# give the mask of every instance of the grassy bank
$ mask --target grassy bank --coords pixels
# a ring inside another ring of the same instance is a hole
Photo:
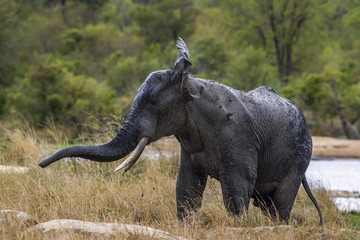
[[[359,215],[339,212],[331,200],[329,193],[325,190],[313,191],[324,214],[324,228],[318,225],[319,219],[315,208],[301,187],[292,212],[289,228],[258,229],[263,226],[276,226],[280,224],[263,215],[260,210],[251,205],[248,214],[241,218],[228,216],[222,202],[221,190],[217,181],[210,178],[205,191],[202,210],[191,217],[186,224],[179,223],[176,217],[175,190],[176,179],[179,162],[178,155],[169,159],[161,157],[159,161],[154,161],[143,159],[137,162],[131,170],[124,175],[112,172],[120,162],[102,164],[94,162],[59,161],[44,169],[38,168],[37,163],[60,145],[66,145],[66,141],[60,137],[51,137],[46,139],[38,136],[30,127],[16,129],[10,132],[3,129],[2,146],[0,160],[3,165],[20,165],[29,167],[29,171],[20,174],[12,173],[0,173],[0,209],[11,209],[25,212],[31,215],[40,222],[44,222],[54,219],[74,219],[95,222],[114,222],[144,225],[159,229],[190,239],[219,239],[248,238],[255,239],[264,237],[274,239],[318,239],[322,238],[339,239],[356,239],[360,236]],[[1,239],[24,239],[24,233],[15,225],[0,232]],[[33,235],[29,238],[38,239],[54,236],[45,236]],[[73,237],[82,239],[89,238],[75,233]],[[99,136],[98,141],[104,141],[106,137]],[[349,231],[343,229],[352,229],[358,231]],[[53,132],[53,136],[60,135]]]

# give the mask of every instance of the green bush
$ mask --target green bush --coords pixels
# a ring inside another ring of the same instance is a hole
[[[194,48],[195,48],[192,60],[194,66],[193,73],[201,77],[212,79],[219,81],[223,79],[226,73],[226,66],[228,65],[229,57],[226,47],[225,43],[217,40],[213,37],[207,37],[201,39],[196,42]]]
[[[116,113],[116,96],[114,91],[109,88],[106,82],[99,83],[93,78],[87,77],[83,75],[75,75],[60,66],[48,63],[43,63],[35,69],[29,72],[27,76],[19,82],[18,88],[12,88],[9,96],[9,100],[15,111],[23,115],[30,121],[37,123],[41,123],[52,120],[63,125],[71,126],[73,124],[83,123],[89,115]]]
[[[83,38],[81,31],[80,31],[77,29],[70,29],[72,30],[65,31],[63,34],[61,43],[60,52],[63,54],[68,54],[71,52],[76,50],[76,48],[78,48],[80,43]]]
[[[0,117],[3,114],[7,106],[7,99],[8,95],[7,97],[9,91],[7,90],[9,89],[3,89],[5,90],[1,90],[0,93]]]
[[[112,65],[107,66],[108,80],[110,85],[120,94],[124,94],[127,92],[134,92],[152,71],[159,70],[158,67],[159,65],[157,59],[142,60],[140,57],[132,56],[133,57],[121,58],[116,62]]]

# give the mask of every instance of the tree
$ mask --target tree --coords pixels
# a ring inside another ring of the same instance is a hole
[[[96,10],[100,8],[105,4],[106,4],[108,0],[73,0],[76,2],[86,3],[87,7],[90,9]],[[45,0],[46,3],[58,3],[58,1],[61,5],[61,6],[65,7],[67,2],[69,1],[65,0]]]
[[[227,66],[225,70],[226,72],[225,83],[235,88],[247,91],[251,90],[262,85],[272,86],[271,87],[277,90],[280,88],[280,83],[278,79],[278,76],[276,67],[271,65],[268,60],[266,56],[266,51],[260,47],[256,48],[252,45],[251,45],[240,51],[234,51]]]
[[[145,38],[145,39],[148,44],[153,43],[159,43],[164,47],[170,40],[175,41],[180,36],[186,39],[195,31],[195,21],[197,12],[193,5],[193,0],[184,0],[180,1],[176,0],[150,0],[149,4],[136,6],[132,13],[133,18],[139,27],[139,35]]]
[[[0,91],[5,87],[9,86],[13,77],[15,67],[10,63],[13,57],[13,53],[9,49],[12,45],[10,38],[11,34],[10,32],[18,19],[18,15],[21,9],[22,5],[17,3],[14,1],[5,0],[7,1],[1,1],[0,6]]]
[[[360,120],[360,68],[352,61],[344,61],[337,68],[330,66],[326,67],[322,74],[310,74],[303,83],[301,89],[301,97],[307,107],[315,113],[320,115],[324,119],[338,116],[340,120],[345,136],[350,139],[359,139],[360,136],[355,125]]]
[[[226,67],[228,63],[229,58],[225,43],[217,40],[213,37],[205,37],[207,38],[202,38],[198,40],[195,44],[194,49],[194,53],[192,58],[192,62],[194,66],[193,73],[202,77],[213,79],[220,81],[225,77],[226,71]]]
[[[241,36],[241,40],[245,40],[245,42],[250,42],[257,47],[261,46],[270,54],[275,53],[280,81],[286,86],[289,82],[289,76],[294,72],[293,59],[294,49],[303,31],[304,25],[312,16],[312,9],[316,5],[316,1],[304,0],[280,0],[276,1],[270,0],[258,0],[252,1],[236,0],[226,0],[223,5],[229,12],[229,17],[228,21],[231,29],[237,32],[237,37]]]

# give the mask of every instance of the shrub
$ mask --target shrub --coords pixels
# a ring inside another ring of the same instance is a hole
[[[83,75],[75,75],[58,65],[47,63],[43,63],[34,70],[30,71],[25,78],[20,81],[18,88],[12,88],[9,96],[9,100],[12,104],[14,110],[24,116],[30,121],[37,123],[42,123],[46,121],[53,120],[57,123],[67,125],[78,124],[84,122],[88,115],[116,113],[115,109],[116,97],[115,92],[109,88],[106,82],[99,83],[93,78],[87,77]]]

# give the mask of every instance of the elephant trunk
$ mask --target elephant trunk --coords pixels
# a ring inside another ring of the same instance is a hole
[[[97,146],[73,146],[65,148],[61,150],[46,158],[39,163],[39,166],[43,168],[52,163],[66,157],[79,157],[87,159],[94,161],[103,162],[108,162],[115,161],[124,157],[128,154],[135,149],[141,137],[139,128],[133,126],[127,121],[118,134],[113,140],[106,144]]]

